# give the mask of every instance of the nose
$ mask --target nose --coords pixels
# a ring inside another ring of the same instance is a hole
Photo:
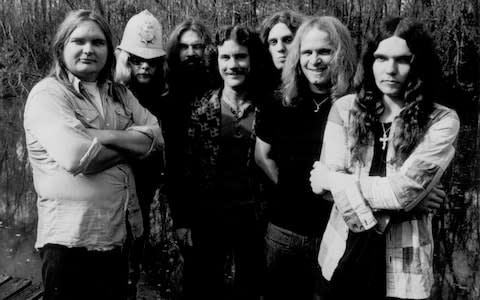
[[[227,66],[229,69],[233,69],[237,67],[238,67],[238,60],[232,57],[228,61]]]
[[[187,49],[187,55],[189,56],[193,56],[194,54],[194,50],[192,45],[189,45]]]
[[[385,66],[385,72],[388,74],[394,74],[397,70],[397,64],[394,59],[388,59]]]
[[[141,63],[140,66],[141,69],[145,69],[146,70],[150,68],[150,65],[146,62],[145,61]]]
[[[277,50],[277,52],[284,53],[286,52],[286,44],[281,41],[279,41],[276,46]]]
[[[317,65],[322,63],[323,61],[321,55],[317,54],[319,53],[314,52],[314,54],[313,52],[310,58],[310,63],[314,65]]]
[[[93,53],[93,48],[91,43],[85,43],[83,47],[83,52],[88,55]]]

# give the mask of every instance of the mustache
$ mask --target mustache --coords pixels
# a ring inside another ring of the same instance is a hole
[[[191,57],[187,57],[181,64],[184,66],[188,66],[197,65],[195,66],[202,65],[203,63],[203,59],[201,57],[193,56],[189,56]]]
[[[244,68],[237,68],[233,69],[229,70],[231,71],[225,72],[225,74],[230,75],[245,75],[249,72],[246,71],[248,70]]]

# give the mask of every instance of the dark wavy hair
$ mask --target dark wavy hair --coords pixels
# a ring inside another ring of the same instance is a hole
[[[188,18],[176,26],[169,36],[166,46],[167,67],[166,68],[166,79],[169,89],[178,92],[185,91],[185,83],[184,74],[181,74],[180,61],[180,38],[185,32],[190,30],[196,32],[204,42],[204,53],[203,62],[205,66],[205,74],[204,78],[198,78],[198,86],[204,86],[204,90],[209,88],[208,87],[210,79],[210,74],[212,71],[211,65],[215,51],[213,46],[210,32],[202,22],[193,18]]]
[[[374,62],[374,53],[377,49],[380,42],[392,36],[396,36],[405,40],[414,57],[411,63],[404,94],[405,106],[397,117],[395,132],[392,143],[394,147],[395,153],[392,163],[401,164],[413,150],[423,136],[425,132],[433,106],[437,86],[441,81],[441,69],[438,57],[437,57],[433,40],[421,24],[413,19],[400,17],[388,17],[381,22],[369,33],[362,53],[355,80],[357,95],[355,106],[351,113],[353,114],[352,134],[356,140],[352,147],[353,160],[361,161],[362,153],[372,137],[374,123],[378,121],[384,109],[383,104],[383,94],[376,85],[372,67]]]
[[[354,44],[348,29],[341,21],[332,16],[322,16],[318,17],[312,17],[303,22],[298,30],[294,39],[290,47],[286,62],[282,73],[284,100],[286,106],[294,106],[304,98],[309,91],[309,86],[306,78],[301,69],[300,62],[301,50],[301,41],[305,35],[315,28],[327,33],[330,42],[334,48],[333,58],[329,67],[331,70],[331,97],[335,99],[353,91],[353,81],[357,59]]]
[[[216,34],[214,44],[218,47],[224,44],[225,41],[231,40],[248,49],[250,60],[250,72],[247,78],[247,90],[248,94],[253,95],[256,100],[259,100],[260,95],[264,95],[268,90],[264,83],[266,72],[266,66],[265,62],[267,61],[268,55],[267,51],[262,44],[258,34],[254,30],[247,26],[243,25],[234,25],[232,26],[227,26],[220,29]],[[217,69],[217,74],[219,73]]]

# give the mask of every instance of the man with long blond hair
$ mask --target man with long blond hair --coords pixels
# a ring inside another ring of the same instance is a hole
[[[300,27],[290,47],[282,74],[284,89],[279,99],[257,116],[257,126],[256,161],[276,185],[275,195],[269,202],[269,212],[270,220],[266,235],[267,282],[266,299],[311,299],[316,294],[324,294],[323,282],[316,261],[320,241],[330,213],[331,204],[312,192],[309,186],[309,173],[315,160],[320,159],[323,133],[329,110],[333,101],[351,90],[356,60],[355,49],[348,30],[337,18],[325,16],[307,19]]]

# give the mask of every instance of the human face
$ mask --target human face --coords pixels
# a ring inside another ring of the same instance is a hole
[[[229,87],[233,89],[237,89],[243,86],[250,71],[250,55],[247,47],[240,45],[235,41],[231,40],[227,40],[222,45],[218,47],[218,65],[220,74],[224,82],[224,86]]]
[[[312,28],[301,38],[300,45],[300,63],[301,69],[309,84],[311,91],[315,93],[324,93],[331,87],[331,76],[330,63],[332,62],[335,49],[334,48],[330,41],[327,33],[317,28]]]
[[[288,48],[294,38],[293,34],[286,24],[280,22],[274,25],[270,31],[267,39],[272,60],[276,68],[279,70],[283,69],[288,52]]]
[[[130,54],[129,58],[128,60],[132,70],[132,75],[134,76],[138,83],[143,84],[149,84],[152,79],[158,67],[161,63],[163,58],[146,59]]]
[[[76,29],[71,33],[65,44],[63,52],[63,59],[68,70],[81,80],[86,81],[96,81],[100,73],[103,69],[107,61],[108,51],[106,39],[105,35],[98,25],[92,21],[84,21],[78,25]]]
[[[376,85],[385,96],[395,99],[401,98],[405,88],[413,59],[414,58],[405,40],[396,36],[393,36],[380,42],[374,54],[373,72]]]
[[[186,30],[181,36],[179,42],[180,48],[179,52],[180,58],[180,62],[188,63],[192,63],[200,61],[203,58],[205,45],[203,40],[197,32],[192,30]]]

